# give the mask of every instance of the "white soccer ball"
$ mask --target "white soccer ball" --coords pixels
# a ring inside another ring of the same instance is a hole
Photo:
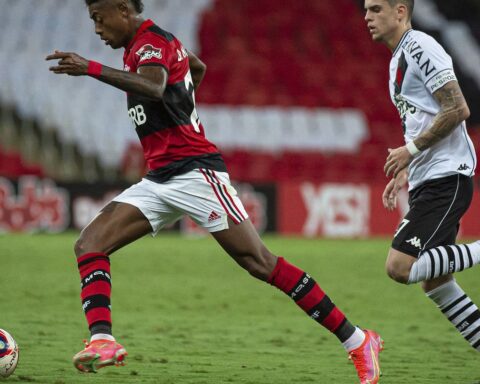
[[[0,329],[0,377],[4,378],[10,376],[14,371],[17,365],[19,357],[19,352],[17,344],[13,338],[6,330]]]

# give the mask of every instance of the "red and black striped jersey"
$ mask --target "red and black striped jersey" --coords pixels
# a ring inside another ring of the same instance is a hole
[[[177,174],[183,173],[196,168],[207,168],[219,171],[226,171],[225,165],[217,147],[206,139],[203,127],[196,113],[194,87],[189,66],[188,53],[178,39],[172,34],[160,28],[150,20],[146,20],[140,27],[132,40],[127,47],[124,54],[124,71],[135,72],[142,66],[162,66],[168,74],[167,85],[162,99],[157,101],[131,93],[127,94],[128,102],[128,112],[133,122],[143,148],[145,158],[150,172],[146,175],[150,179],[161,182]]]

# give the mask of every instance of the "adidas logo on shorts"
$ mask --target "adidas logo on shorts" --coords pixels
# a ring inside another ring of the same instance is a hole
[[[208,222],[211,222],[219,219],[222,217],[219,214],[214,211],[212,211],[208,218]]]

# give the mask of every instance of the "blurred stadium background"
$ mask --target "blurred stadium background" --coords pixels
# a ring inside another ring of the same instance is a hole
[[[387,148],[402,145],[402,132],[397,113],[390,101],[387,89],[389,50],[370,41],[363,18],[363,0],[321,0],[144,0],[146,15],[179,37],[187,48],[198,54],[208,67],[207,74],[196,96],[199,113],[209,138],[218,145],[257,228],[278,233],[308,236],[359,237],[390,235],[407,207],[407,195],[403,195],[396,213],[386,214],[381,206],[380,197],[386,182],[382,170]],[[122,68],[122,50],[114,51],[104,46],[95,34],[83,1],[47,0],[0,0],[5,9],[0,15],[0,231],[41,231],[54,232],[83,227],[100,207],[122,188],[140,179],[145,169],[142,153],[127,113],[125,94],[93,79],[56,77],[48,71],[49,63],[43,58],[55,49],[73,51],[116,68]],[[480,2],[473,0],[416,0],[415,26],[435,36],[453,57],[460,83],[473,113],[467,125],[479,153],[480,144]],[[463,235],[478,236],[479,197],[477,192],[471,211],[464,221]],[[184,232],[197,232],[191,222],[185,220],[180,226]]]
[[[113,299],[116,336],[128,346],[129,360],[125,369],[111,369],[94,376],[79,375],[71,365],[71,356],[78,351],[87,331],[78,296],[78,278],[72,248],[78,231],[120,190],[142,178],[145,168],[142,153],[127,113],[125,94],[93,79],[53,76],[44,57],[55,49],[71,51],[116,68],[122,68],[122,52],[105,47],[95,34],[82,0],[0,0],[0,168],[0,235],[1,292],[0,327],[12,332],[22,349],[19,367],[9,381],[20,383],[145,383],[158,384],[277,383],[312,382],[352,384],[356,375],[336,341],[288,302],[282,293],[243,274],[211,239],[186,240],[176,233],[165,233],[158,239],[146,238],[119,251],[112,260],[115,283]],[[363,0],[145,0],[145,15],[176,35],[208,65],[207,75],[196,95],[199,113],[210,139],[220,147],[246,208],[258,230],[278,234],[264,236],[267,245],[314,275],[354,322],[380,331],[387,344],[382,359],[383,383],[440,384],[480,384],[478,355],[420,292],[420,287],[404,287],[389,280],[382,267],[392,233],[407,207],[407,193],[402,193],[397,212],[387,213],[379,200],[386,182],[382,170],[388,147],[402,145],[402,128],[387,91],[389,50],[372,42],[363,23]],[[478,0],[416,0],[415,26],[436,36],[454,58],[457,74],[472,112],[468,127],[480,156],[480,6]],[[462,236],[479,238],[480,197],[478,190],[471,208],[462,225]],[[478,271],[472,268],[456,278],[478,304]],[[172,229],[197,236],[201,233],[186,219]]]

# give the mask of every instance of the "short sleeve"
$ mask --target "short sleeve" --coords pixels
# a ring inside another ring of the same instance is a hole
[[[417,66],[417,70],[422,80],[429,91],[432,94],[450,81],[458,81],[454,72],[452,59],[435,39],[428,37],[422,41],[420,47],[417,52],[412,51],[411,54],[413,61]]]
[[[170,68],[171,58],[171,49],[167,41],[161,37],[150,34],[139,40],[135,48],[135,59],[137,67],[148,65],[162,65],[168,72]]]

